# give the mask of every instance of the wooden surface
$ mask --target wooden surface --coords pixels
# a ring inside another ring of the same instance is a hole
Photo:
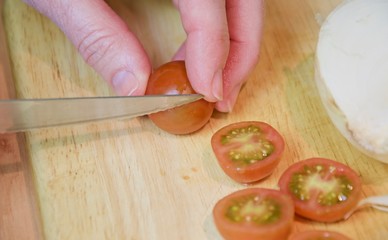
[[[23,157],[18,155],[17,148],[12,150],[16,155],[9,156],[0,151],[0,239],[32,239],[18,234],[22,231],[49,239],[221,239],[212,221],[211,211],[216,201],[227,194],[245,187],[230,180],[219,167],[210,147],[210,136],[223,125],[244,120],[256,120],[268,122],[282,133],[286,141],[286,148],[282,161],[270,177],[253,186],[275,188],[278,177],[285,168],[298,160],[315,156],[332,158],[351,166],[363,177],[363,196],[379,195],[388,193],[388,166],[367,157],[349,145],[330,122],[320,101],[314,80],[314,54],[320,23],[324,18],[340,1],[336,0],[267,0],[265,6],[265,27],[260,62],[251,75],[241,93],[234,111],[229,114],[215,113],[207,126],[199,132],[188,136],[175,136],[160,131],[145,117],[124,121],[112,121],[33,131],[26,133],[25,150],[29,154]],[[55,25],[19,0],[6,0],[2,11],[17,98],[37,98],[111,95],[109,88],[93,70],[85,64],[73,47]],[[178,14],[168,1],[112,1],[107,1],[128,23],[141,39],[155,66],[168,61],[185,37]],[[388,214],[369,209],[355,213],[349,220],[333,224],[322,224],[296,218],[294,232],[312,229],[327,229],[339,231],[354,239],[386,239],[388,235]],[[8,222],[20,218],[19,204],[32,204],[28,207],[22,207],[26,224]],[[2,98],[10,97],[2,84],[1,89]],[[2,68],[0,78],[10,79]],[[3,145],[6,136],[0,136],[0,150]],[[38,207],[34,207],[34,194],[35,190]],[[26,183],[26,176],[33,178]]]
[[[29,239],[33,240],[42,238],[40,214],[38,209],[37,198],[34,185],[34,180],[31,167],[26,149],[26,142],[23,132],[16,134],[0,134],[0,239]],[[6,45],[6,38],[2,18],[0,18],[0,99],[4,99],[15,98],[15,93],[8,52]],[[2,12],[3,2],[4,1],[0,0],[0,9]]]

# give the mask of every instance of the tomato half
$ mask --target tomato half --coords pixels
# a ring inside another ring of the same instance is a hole
[[[242,240],[259,239],[274,240],[287,239],[292,227],[294,216],[294,208],[292,200],[288,195],[284,194],[277,190],[261,188],[249,188],[240,190],[226,196],[217,202],[213,210],[213,216],[216,227],[222,236],[227,240]]]
[[[191,103],[161,112],[150,114],[149,117],[153,122],[157,126],[161,129],[170,133],[177,134],[186,134],[194,132],[202,128],[209,120],[213,112],[215,104],[202,99]],[[168,95],[187,94],[191,94],[195,93],[188,79],[184,61],[174,61],[165,64],[156,69],[151,75],[146,90],[146,95],[152,95],[163,94]]]
[[[340,233],[331,231],[317,230],[309,230],[311,231],[306,231],[298,233],[292,235],[288,240],[350,240],[350,238]]]
[[[254,121],[249,121],[245,122],[240,122],[228,125],[214,133],[211,140],[211,144],[216,157],[221,167],[227,175],[236,181],[243,183],[255,182],[264,178],[271,174],[280,161],[284,148],[284,141],[280,133],[267,123]]]
[[[323,222],[333,222],[343,220],[345,215],[355,207],[359,201],[361,196],[361,180],[357,173],[347,166],[339,162],[323,158],[312,158],[295,163],[290,166],[282,175],[279,180],[279,186],[281,191],[290,195],[293,199],[295,203],[295,212],[299,215],[312,220]]]

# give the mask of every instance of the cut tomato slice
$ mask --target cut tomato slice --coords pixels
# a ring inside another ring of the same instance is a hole
[[[316,230],[309,230],[311,231],[306,231],[298,233],[292,235],[288,240],[350,240],[350,238],[340,233],[332,231]]]
[[[299,215],[312,220],[323,222],[333,222],[343,220],[345,215],[355,207],[359,201],[361,196],[361,180],[355,171],[343,164],[335,161],[323,158],[313,158],[294,163],[282,175],[279,180],[279,186],[281,191],[290,195],[293,199],[295,203],[295,212]]]
[[[254,182],[262,179],[271,174],[280,161],[284,148],[284,141],[282,136],[273,127],[266,123],[254,121],[248,121],[246,122],[240,122],[228,125],[222,128],[215,133],[211,140],[211,145],[221,167],[227,175],[236,181],[244,183]]]
[[[215,224],[218,230],[223,237],[228,240],[243,240],[259,239],[274,240],[287,239],[292,227],[294,216],[294,208],[292,200],[288,195],[284,194],[277,190],[261,188],[249,188],[238,191],[226,196],[217,202],[213,210],[213,215]]]

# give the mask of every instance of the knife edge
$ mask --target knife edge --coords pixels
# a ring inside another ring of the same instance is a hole
[[[113,119],[128,119],[166,110],[199,100],[204,97],[199,94],[185,94],[181,95],[160,95],[130,96],[86,97],[64,98],[21,99],[6,99],[0,100],[0,133],[18,132],[51,127],[75,124]]]

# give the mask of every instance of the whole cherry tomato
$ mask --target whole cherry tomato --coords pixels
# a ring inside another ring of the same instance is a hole
[[[191,103],[161,112],[150,114],[149,117],[157,127],[165,131],[174,134],[186,134],[194,132],[202,128],[209,120],[213,112],[215,104],[202,99]],[[156,69],[151,75],[146,90],[146,95],[158,95],[163,94],[167,95],[188,94],[196,93],[192,87],[187,76],[185,65],[185,61],[174,61],[165,64]]]

